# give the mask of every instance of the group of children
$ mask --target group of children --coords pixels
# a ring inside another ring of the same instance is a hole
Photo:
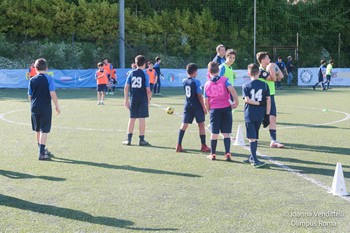
[[[218,55],[215,60],[208,64],[208,79],[204,86],[203,92],[201,82],[196,78],[198,69],[197,65],[193,63],[188,64],[186,68],[188,77],[183,80],[183,86],[185,93],[185,101],[183,118],[178,135],[178,141],[176,147],[176,152],[183,152],[182,142],[187,128],[195,118],[199,128],[201,146],[200,150],[203,152],[211,152],[207,157],[211,160],[216,160],[216,151],[219,132],[223,135],[225,151],[224,155],[225,160],[229,161],[233,158],[230,152],[231,140],[230,136],[233,122],[232,110],[238,106],[239,102],[237,93],[234,87],[235,74],[230,66],[235,62],[236,50],[229,49],[223,53],[224,46],[220,45],[217,47]],[[244,161],[253,165],[258,168],[266,164],[260,161],[256,156],[259,134],[261,123],[265,129],[268,125],[271,139],[270,147],[275,148],[284,148],[284,145],[280,143],[276,140],[276,119],[277,113],[275,99],[274,100],[276,75],[275,66],[270,65],[270,59],[267,52],[259,52],[256,57],[261,67],[251,63],[248,67],[248,74],[251,78],[250,82],[243,85],[242,91],[245,104],[244,109],[244,116],[246,129],[246,133],[250,146],[250,155],[248,159]],[[136,119],[139,119],[139,146],[150,145],[145,139],[145,120],[149,115],[148,108],[151,98],[150,77],[145,70],[146,60],[144,56],[140,55],[135,58],[136,67],[128,76],[124,89],[124,105],[130,112],[130,116],[128,124],[127,139],[122,143],[125,145],[131,145],[134,127]],[[211,128],[210,147],[207,146],[206,142],[204,121],[206,113],[210,113],[210,124]],[[221,57],[224,53],[226,57]]]
[[[108,94],[113,95],[117,84],[117,80],[116,69],[114,69],[112,65],[106,57],[103,62],[99,62],[97,65],[98,69],[95,74],[95,78],[97,83],[97,101],[98,99],[97,105],[104,105],[104,98],[105,92],[107,96]]]

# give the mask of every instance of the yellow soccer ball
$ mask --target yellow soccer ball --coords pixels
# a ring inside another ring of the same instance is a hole
[[[174,108],[170,107],[168,107],[167,106],[166,113],[170,115],[174,113]]]

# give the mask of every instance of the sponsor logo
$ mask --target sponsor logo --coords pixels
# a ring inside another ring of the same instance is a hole
[[[65,81],[71,81],[73,78],[69,76],[64,76],[60,77],[60,80],[64,82]]]
[[[299,78],[303,84],[309,84],[311,81],[313,76],[312,72],[306,69],[304,70],[300,73]]]

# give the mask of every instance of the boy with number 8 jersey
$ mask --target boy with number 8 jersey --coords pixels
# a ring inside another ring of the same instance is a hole
[[[139,55],[135,57],[135,62],[137,66],[137,69],[131,71],[127,78],[124,89],[124,106],[130,110],[130,116],[128,124],[127,135],[127,139],[122,143],[125,145],[131,145],[132,136],[136,119],[139,119],[139,145],[141,146],[150,145],[144,138],[145,130],[146,127],[145,122],[145,118],[149,117],[149,104],[151,96],[150,86],[149,81],[149,77],[144,70],[146,65],[146,59],[143,55]],[[129,89],[130,91],[130,97],[131,101],[129,103]]]
[[[206,145],[205,134],[205,128],[204,124],[205,120],[205,114],[208,114],[204,104],[202,93],[201,85],[200,81],[196,79],[198,67],[195,63],[191,63],[187,65],[186,69],[188,76],[187,78],[183,80],[183,85],[185,92],[186,99],[185,100],[183,119],[183,122],[179,131],[178,139],[178,143],[176,147],[176,152],[183,152],[182,145],[182,140],[184,136],[186,130],[188,126],[188,124],[192,124],[195,117],[198,125],[201,143],[201,152],[210,152],[210,148]]]
[[[228,162],[231,160],[230,147],[230,134],[232,130],[232,113],[231,108],[236,108],[238,105],[238,98],[237,94],[235,90],[226,77],[222,76],[218,76],[219,72],[219,67],[218,63],[214,62],[210,62],[208,65],[208,69],[210,78],[206,83],[204,88],[205,104],[206,108],[210,113],[211,137],[211,152],[208,158],[212,160],[216,160],[216,153],[217,141],[220,130],[224,137],[225,154],[225,158]],[[233,98],[234,102],[231,101],[230,93]]]

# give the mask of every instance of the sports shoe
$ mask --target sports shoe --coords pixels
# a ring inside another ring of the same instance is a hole
[[[206,157],[211,160],[216,160],[216,155],[215,154],[211,154]]]
[[[112,95],[114,95],[114,92],[109,93]]]
[[[39,158],[37,159],[42,160],[50,160],[50,157],[48,155],[44,154],[39,154]]]
[[[285,145],[282,144],[277,141],[271,141],[270,146],[272,148],[285,148]]]
[[[148,142],[144,140],[140,140],[139,142],[139,146],[145,146],[149,145],[149,142]]]
[[[224,156],[226,161],[231,161],[232,160],[231,157],[232,157],[230,153],[226,153]]]
[[[264,166],[265,164],[265,162],[262,162],[258,160],[255,162],[251,163],[251,166],[252,164],[255,168],[259,168]]]
[[[98,101],[96,105],[100,105],[100,101],[99,103]]]
[[[254,161],[252,157],[250,156],[248,159],[243,161],[243,163],[251,164],[255,162]]]
[[[131,141],[127,140],[126,140],[121,143],[124,145],[131,145]]]
[[[45,149],[44,152],[45,155],[49,157],[54,157],[54,155],[47,149]]]
[[[101,102],[100,105],[105,105],[104,102]]]
[[[312,87],[315,92],[315,88],[317,87],[314,86]]]
[[[201,148],[201,152],[210,152],[211,150],[206,144],[202,144]]]
[[[184,151],[181,145],[179,144],[177,144],[176,147],[176,152],[184,152]]]

